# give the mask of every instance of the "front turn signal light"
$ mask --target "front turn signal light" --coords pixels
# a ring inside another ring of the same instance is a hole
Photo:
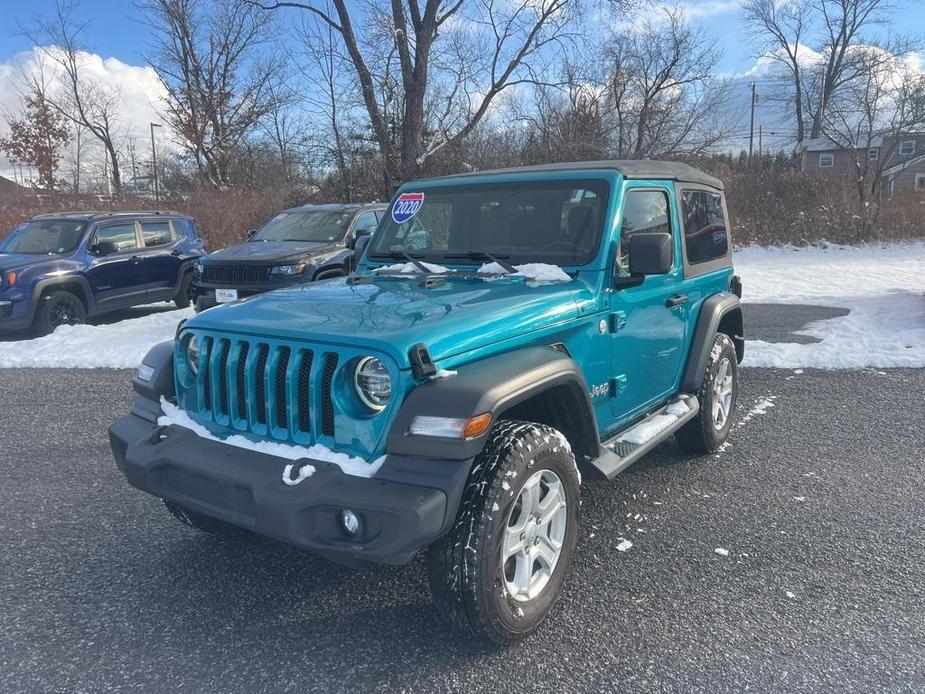
[[[409,430],[411,435],[445,438],[451,438],[467,440],[477,438],[486,432],[491,425],[492,417],[491,413],[484,413],[468,419],[431,416],[417,416],[412,420]]]

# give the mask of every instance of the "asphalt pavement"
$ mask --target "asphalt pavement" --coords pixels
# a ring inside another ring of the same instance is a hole
[[[182,526],[154,499],[129,487],[111,459],[104,428],[130,406],[129,371],[0,369],[0,692],[73,692],[604,691],[858,691],[925,691],[925,445],[925,370],[806,371],[747,369],[742,372],[738,419],[727,449],[715,455],[689,459],[670,441],[612,482],[585,482],[579,549],[566,590],[552,616],[538,633],[508,648],[489,647],[449,630],[432,607],[422,561],[397,569],[347,570],[290,547],[251,536],[222,540]],[[626,553],[615,549],[624,537],[634,544]]]

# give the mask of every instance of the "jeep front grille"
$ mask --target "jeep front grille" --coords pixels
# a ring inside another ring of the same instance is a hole
[[[258,339],[203,337],[202,342],[205,353],[205,367],[198,376],[196,400],[200,417],[221,426],[279,440],[303,444],[314,442],[313,431],[325,437],[335,437],[335,416],[332,388],[339,361],[337,353],[320,352],[316,360],[315,350],[294,345],[269,344]]]
[[[233,287],[248,284],[261,283],[269,281],[271,268],[270,266],[260,267],[262,266],[206,264],[203,268],[201,279],[204,283],[215,284],[225,284]]]

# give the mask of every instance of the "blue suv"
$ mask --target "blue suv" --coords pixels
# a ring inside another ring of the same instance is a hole
[[[500,643],[523,636],[540,624],[561,592],[578,539],[581,477],[611,479],[671,436],[685,453],[704,455],[720,449],[732,430],[744,341],[741,284],[735,277],[722,181],[684,164],[652,161],[601,161],[528,167],[409,182],[401,187],[372,238],[363,239],[357,270],[348,277],[286,288],[203,312],[183,323],[174,340],[157,346],[145,357],[133,384],[137,395],[130,413],[110,426],[111,449],[130,484],[163,499],[168,510],[185,524],[216,534],[244,527],[347,563],[405,564],[425,549],[434,602],[451,623]]]
[[[174,301],[179,308],[190,305],[193,266],[205,253],[205,244],[191,218],[178,213],[150,212],[79,212],[37,216],[17,226],[0,244],[0,332],[32,331],[46,335],[59,326],[79,324],[94,316],[118,309],[160,301]]]

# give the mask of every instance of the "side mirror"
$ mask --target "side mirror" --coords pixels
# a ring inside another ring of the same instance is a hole
[[[247,230],[245,235],[246,239],[250,239],[257,233],[257,229],[251,229]]]
[[[356,237],[353,242],[353,258],[354,268],[357,267],[370,240],[371,236],[367,233]]]
[[[630,235],[628,245],[630,272],[631,276],[643,276],[664,274],[670,271],[672,263],[672,238],[670,234],[661,232],[640,232]]]
[[[353,231],[348,240],[348,247],[355,248],[359,240],[360,239],[365,237],[368,241],[372,233],[373,229],[368,227],[366,228],[358,228]]]

